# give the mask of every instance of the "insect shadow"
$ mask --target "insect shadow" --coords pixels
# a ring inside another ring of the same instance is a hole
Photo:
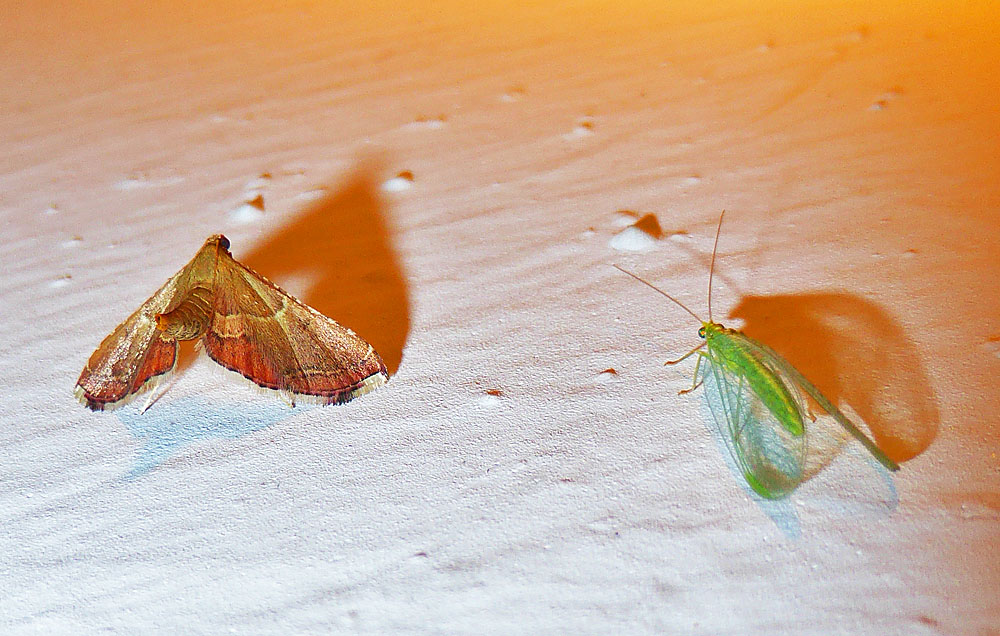
[[[743,331],[750,337],[768,343],[821,389],[833,403],[849,404],[868,427],[881,448],[897,462],[907,461],[925,451],[936,437],[940,418],[936,400],[926,373],[915,348],[898,324],[875,304],[857,296],[841,293],[807,293],[775,296],[745,296],[729,313],[729,317],[743,320]]]
[[[841,427],[826,416],[819,416],[816,421],[809,423],[810,431],[807,451],[799,466],[801,482],[807,481],[823,470],[835,473],[828,475],[830,483],[839,484],[835,491],[825,489],[814,492],[810,498],[811,506],[825,509],[840,517],[883,518],[898,506],[898,494],[892,474],[859,447],[850,445],[846,449],[855,456],[850,462],[830,463],[841,451],[847,439]],[[801,537],[801,524],[795,500],[791,497],[771,499],[758,496],[744,479],[737,480],[764,514],[789,538],[794,539]],[[743,474],[730,451],[721,426],[717,424],[706,427],[728,468],[737,479]],[[717,415],[708,398],[700,401],[701,414],[706,422],[711,422]],[[862,473],[857,469],[865,463],[875,469]],[[711,385],[713,380],[711,374],[705,374],[705,381]],[[708,386],[705,395],[710,397],[714,387]]]
[[[312,204],[303,212],[244,256],[242,262],[268,277],[279,278],[304,275],[312,277],[313,283],[300,297],[304,302],[357,333],[378,351],[391,375],[397,371],[402,359],[402,353],[410,328],[409,298],[404,274],[393,245],[392,234],[384,213],[386,207],[375,180],[380,170],[374,162],[364,161],[334,192]]]
[[[127,480],[133,480],[143,476],[173,456],[186,446],[210,439],[234,439],[270,426],[290,416],[293,412],[289,406],[279,401],[262,397],[237,404],[220,402],[201,397],[188,397],[163,403],[143,413],[139,404],[130,404],[116,411],[119,420],[123,422],[132,436],[143,443],[135,458],[132,469],[123,477]],[[320,408],[315,405],[305,408]]]
[[[398,370],[410,326],[409,300],[405,277],[393,246],[392,233],[385,217],[385,203],[379,193],[376,179],[381,170],[375,161],[362,161],[339,186],[292,218],[282,227],[247,252],[237,243],[232,248],[236,259],[283,287],[290,280],[307,280],[305,287],[288,290],[299,299],[357,334],[372,345],[382,358],[391,376]],[[190,366],[195,354],[183,351],[177,367],[178,372]]]

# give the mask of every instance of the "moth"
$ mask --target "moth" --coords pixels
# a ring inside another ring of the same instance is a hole
[[[803,375],[774,350],[739,331],[715,322],[712,317],[711,293],[715,259],[724,213],[720,216],[710,268],[708,295],[709,321],[703,320],[680,301],[638,276],[616,265],[618,269],[652,288],[685,310],[702,324],[697,334],[704,341],[686,354],[665,364],[676,364],[693,355],[697,356],[692,386],[680,393],[688,393],[704,385],[709,406],[735,463],[752,489],[765,498],[774,499],[786,496],[802,481],[806,442],[806,422],[813,419],[802,393],[807,394],[830,416],[863,445],[879,463],[889,470],[896,471],[899,467]]]
[[[294,406],[296,397],[325,404],[342,403],[376,389],[389,380],[385,364],[372,346],[348,329],[301,302],[231,256],[229,239],[220,234],[209,237],[194,258],[107,336],[91,356],[77,382],[74,393],[83,404],[93,410],[114,409],[164,379],[175,368],[179,341],[196,340],[215,362],[266,389],[278,391]]]

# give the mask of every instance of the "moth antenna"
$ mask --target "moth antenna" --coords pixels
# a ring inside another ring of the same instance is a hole
[[[148,398],[147,399],[140,411],[140,415],[143,414],[157,402],[173,384],[175,377],[171,377],[163,391],[159,391],[163,376],[158,376],[151,387]]]
[[[710,273],[708,285],[708,299],[709,321],[714,322],[712,315],[712,283],[714,272],[714,266],[721,229],[725,211],[723,209],[718,223],[717,232],[715,239],[710,266]]]
[[[143,414],[150,408],[157,403],[174,384],[177,380],[179,376],[173,372],[176,367],[176,358],[175,365],[167,374],[156,376],[156,378],[150,381],[151,383],[148,397],[140,411],[140,415]]]
[[[155,384],[151,389],[151,390],[147,399],[140,411],[140,414],[144,414],[152,405],[155,401],[154,398],[156,395],[156,391],[157,387]]]
[[[679,306],[695,318],[700,324],[704,322],[699,316],[678,300],[659,288],[633,273],[615,264],[612,265],[612,266],[656,291],[670,300]]]

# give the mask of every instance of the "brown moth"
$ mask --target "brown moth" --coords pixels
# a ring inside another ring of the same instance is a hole
[[[350,330],[304,304],[231,256],[228,239],[221,234],[210,237],[190,262],[181,269],[106,338],[88,360],[74,391],[79,400],[94,411],[116,408],[144,390],[152,388],[175,368],[179,340],[198,340],[214,361],[267,389],[279,390],[293,405],[296,396],[326,404],[343,403],[377,388],[389,380],[386,367],[373,347]]]

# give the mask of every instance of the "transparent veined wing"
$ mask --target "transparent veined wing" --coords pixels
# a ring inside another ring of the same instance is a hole
[[[804,480],[807,444],[805,435],[794,435],[777,419],[751,387],[743,370],[727,364],[717,353],[710,349],[702,354],[699,361],[697,382],[702,382],[709,407],[726,445],[737,467],[753,490],[765,498],[774,499],[786,496]],[[779,371],[766,364],[764,369],[749,372],[775,373],[786,384],[795,403],[793,407],[805,414],[804,401],[798,389]]]
[[[822,409],[836,420],[843,428],[864,445],[867,450],[886,468],[892,471],[897,471],[900,467],[892,460],[870,439],[854,424],[800,372],[779,354],[766,345],[739,333],[740,342],[749,350],[765,365],[772,369],[781,376],[789,387],[798,387],[816,401]]]

